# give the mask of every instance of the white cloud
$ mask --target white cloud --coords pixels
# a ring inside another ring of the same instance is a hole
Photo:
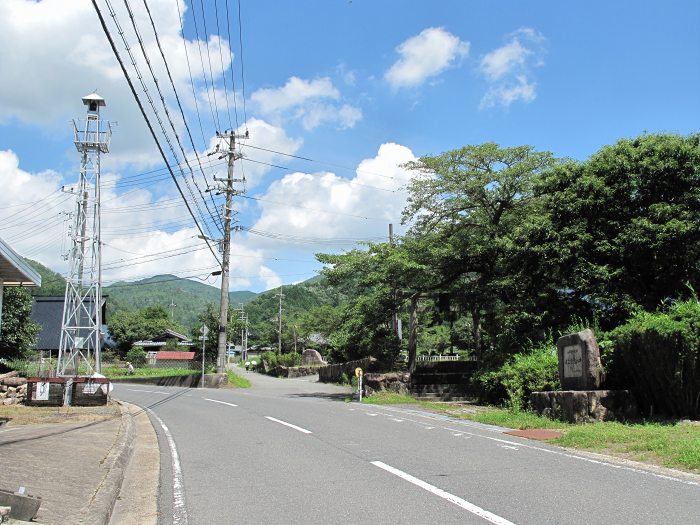
[[[520,100],[524,102],[532,102],[536,97],[536,85],[528,81],[527,77],[520,75],[515,79],[515,83],[509,84],[500,84],[489,89],[480,102],[480,109],[484,109],[492,107],[499,104],[505,107],[509,106],[514,102]]]
[[[257,90],[251,96],[251,100],[259,106],[260,111],[266,114],[274,113],[280,111],[304,104],[307,100],[322,98],[338,99],[340,95],[338,91],[333,85],[331,79],[327,77],[310,81],[303,80],[297,77],[291,77],[284,86],[277,88],[266,88]]]
[[[499,105],[503,107],[508,107],[516,101],[531,102],[536,98],[536,83],[531,80],[534,68],[543,66],[544,44],[545,39],[542,34],[531,28],[521,28],[507,36],[508,42],[502,46],[484,55],[480,62],[480,70],[489,82],[490,86],[480,102],[480,109],[486,109]]]
[[[70,133],[66,120],[85,116],[80,98],[96,89],[108,102],[102,113],[103,118],[119,122],[113,137],[111,153],[103,158],[103,167],[118,167],[128,164],[138,167],[152,166],[162,161],[105,36],[90,2],[67,2],[63,0],[1,0],[0,5],[0,49],[15,51],[0,53],[0,70],[8,81],[0,83],[0,123],[15,119],[24,124],[53,128]],[[215,77],[217,90],[223,82],[221,75],[221,56],[225,70],[230,66],[232,54],[227,40],[212,34],[207,42],[193,40],[183,41],[180,31],[180,20],[172,0],[151,0],[149,4],[180,100],[186,110],[195,107],[190,80],[190,67],[197,92],[202,91],[205,72],[202,62],[193,58],[208,46],[215,64]],[[133,12],[147,52],[183,144],[188,147],[180,116],[147,14],[142,3],[132,3]],[[115,8],[151,96],[160,105],[159,98],[123,5],[115,4]],[[130,60],[104,6],[100,2],[108,26],[127,68],[131,71]],[[159,128],[133,71],[132,80],[157,130]],[[207,118],[209,107],[199,103],[203,120]],[[172,136],[164,110],[160,107],[160,116]],[[187,10],[184,0],[178,0],[181,14]],[[186,61],[185,46],[190,60]]]
[[[328,77],[308,81],[297,77],[291,77],[284,86],[277,88],[265,88],[255,91],[251,96],[251,101],[262,114],[277,121],[292,118],[300,121],[306,130],[312,130],[323,124],[336,124],[340,129],[351,128],[363,117],[360,109],[346,104],[334,103],[341,100],[341,94]]]
[[[532,53],[528,48],[523,47],[519,40],[515,39],[507,44],[485,55],[481,61],[481,66],[482,70],[490,80],[496,80],[502,77],[516,67],[522,67],[528,55]]]
[[[380,147],[376,157],[363,160],[358,167],[355,177],[349,180],[330,172],[290,174],[272,184],[260,200],[262,215],[252,229],[259,231],[283,234],[281,238],[274,240],[277,244],[286,242],[293,244],[300,238],[318,240],[322,246],[338,247],[332,244],[336,239],[372,239],[385,238],[388,223],[398,224],[405,204],[406,194],[402,189],[410,179],[411,174],[399,166],[416,158],[409,148],[388,142]],[[319,251],[319,244],[310,244],[308,251]]]
[[[269,290],[280,287],[283,283],[280,277],[272,270],[266,266],[261,265],[259,269],[258,278],[265,283],[265,289]]]
[[[453,35],[442,28],[431,27],[424,30],[416,36],[409,38],[395,49],[401,56],[385,74],[385,78],[392,87],[396,88],[420,85],[429,78],[438,75],[460,59],[468,56],[470,44]]]

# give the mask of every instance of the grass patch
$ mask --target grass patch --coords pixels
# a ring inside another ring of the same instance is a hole
[[[10,418],[9,425],[22,425],[46,423],[72,423],[97,422],[120,417],[121,412],[117,403],[112,402],[105,406],[91,407],[63,406],[59,407],[37,407],[20,405],[0,406],[0,417]]]
[[[135,368],[133,375],[128,375],[126,368],[120,367],[102,367],[102,374],[109,378],[124,378],[147,377],[160,377],[183,376],[193,375],[201,373],[201,371],[183,368]]]
[[[564,436],[547,442],[565,447],[592,451],[642,462],[689,471],[700,474],[700,425],[696,424],[640,422],[636,423],[602,422],[583,424],[572,424],[550,419],[527,411],[515,411],[492,407],[483,407],[454,403],[437,403],[418,400],[409,395],[402,395],[384,391],[362,399],[363,403],[377,405],[408,405],[457,418],[473,420],[481,423],[516,429],[555,429],[563,432]]]
[[[233,371],[228,369],[227,373],[228,381],[228,386],[231,388],[251,388],[251,382],[247,378],[240,376]]]
[[[381,391],[369,396],[362,398],[362,403],[379,405],[400,404],[408,404],[415,405],[421,403],[409,395],[400,394],[388,391]]]
[[[700,425],[669,423],[651,423],[625,424],[613,422],[578,425],[569,425],[564,436],[551,442],[559,445],[621,456],[636,460],[674,468],[680,468],[700,473]]]

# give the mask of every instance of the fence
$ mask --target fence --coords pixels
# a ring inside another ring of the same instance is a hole
[[[422,362],[428,362],[451,361],[478,361],[475,355],[464,356],[454,355],[421,355],[417,357],[417,361]]]

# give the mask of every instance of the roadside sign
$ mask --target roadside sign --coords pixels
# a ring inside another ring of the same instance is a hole
[[[358,378],[363,375],[363,371],[362,368],[358,367],[355,370],[355,374]]]
[[[207,336],[209,332],[209,328],[205,325],[203,325],[199,330],[201,334],[205,337]]]

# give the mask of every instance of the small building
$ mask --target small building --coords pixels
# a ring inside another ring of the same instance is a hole
[[[148,365],[153,368],[195,368],[194,357],[196,352],[182,351],[158,351],[153,353],[155,354],[152,361],[149,359]]]
[[[171,341],[176,341],[178,347],[182,347],[183,350],[194,345],[187,336],[166,328],[165,331],[149,340],[142,340],[132,343],[132,347],[138,346],[143,348],[148,352],[149,350],[153,351],[157,351],[157,349],[164,347]]]
[[[42,352],[47,352],[49,356],[57,356],[59,350],[62,327],[65,298],[62,296],[34,296],[32,299],[32,308],[31,317],[40,327],[36,345],[36,349]],[[106,295],[102,299],[102,314],[101,318],[105,320],[106,310]],[[105,341],[106,325],[102,325],[103,342]],[[86,300],[90,310],[92,311],[91,305],[92,299]],[[82,314],[86,319],[87,315],[83,310]]]
[[[185,335],[166,328],[164,332],[149,340],[143,340],[134,342],[131,347],[142,347],[146,352],[147,363],[149,367],[158,368],[192,368],[195,353],[187,350],[193,346],[193,342]],[[173,345],[172,341],[176,341],[176,346],[179,350],[160,350],[170,343],[169,349]]]

